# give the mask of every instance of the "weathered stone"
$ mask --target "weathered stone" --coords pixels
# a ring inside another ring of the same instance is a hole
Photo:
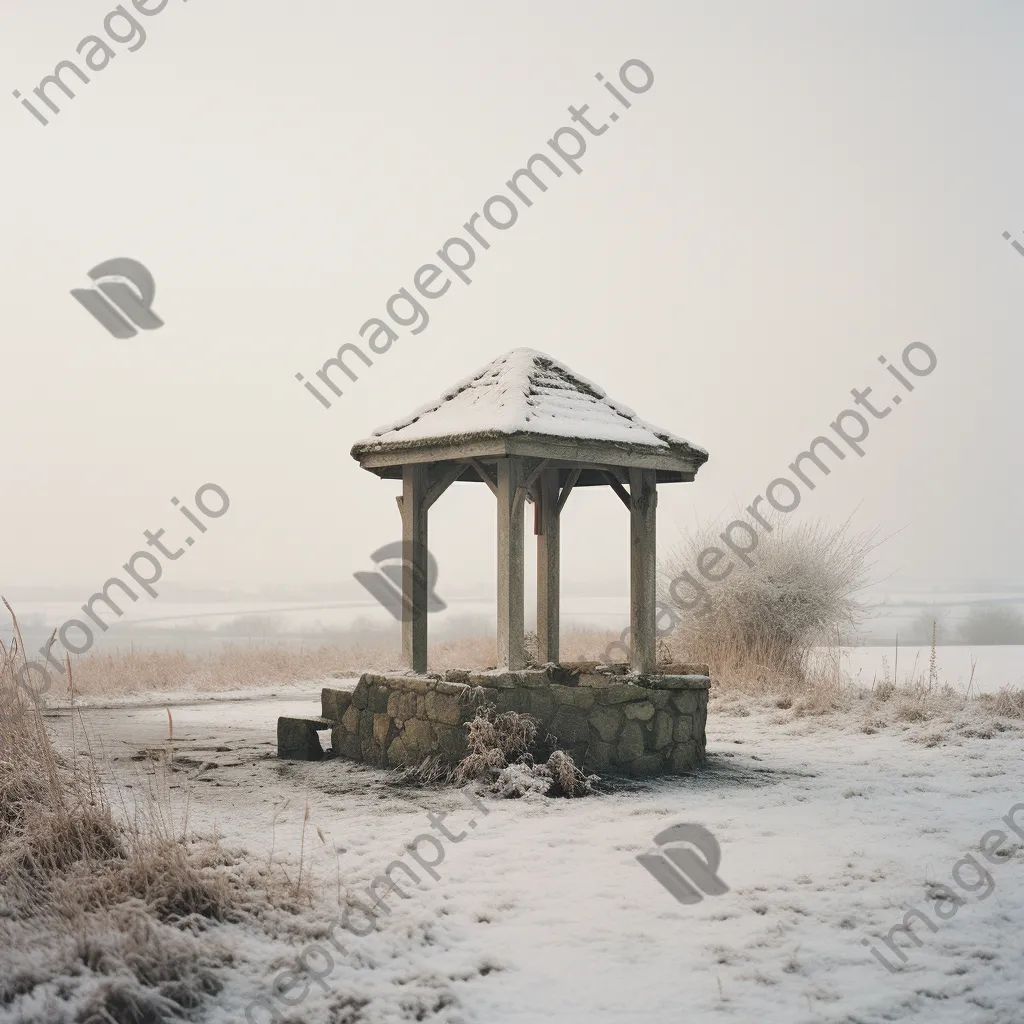
[[[524,697],[519,690],[500,690],[488,695],[487,702],[493,704],[501,713],[513,711],[521,712],[524,701]]]
[[[434,686],[434,692],[441,694],[460,696],[465,695],[469,688],[463,683],[440,681]]]
[[[430,753],[435,742],[435,733],[429,722],[418,719],[414,719],[407,722],[402,735],[403,743],[406,749],[420,755],[426,755]]]
[[[709,677],[709,666],[704,664],[666,663],[659,666],[659,672],[667,676],[688,676],[692,675],[702,677]]]
[[[595,702],[594,689],[589,687],[553,685],[550,689],[551,698],[558,704],[564,704],[583,709],[591,708]]]
[[[468,683],[470,679],[470,674],[467,670],[455,669],[450,669],[445,672],[444,677],[445,681],[455,683]]]
[[[336,721],[340,721],[343,715],[351,704],[353,695],[351,691],[332,688],[323,688],[321,692],[321,710],[323,717]]]
[[[409,766],[416,763],[416,759],[403,745],[401,737],[395,738],[387,749],[387,758],[389,767],[394,767]]]
[[[644,702],[630,703],[625,706],[624,711],[627,718],[640,721],[648,721],[654,717],[655,709],[654,704],[648,701],[642,701]]]
[[[693,737],[693,718],[689,715],[680,714],[676,716],[673,732],[673,737],[676,743],[690,741]]]
[[[399,722],[403,722],[411,718],[415,717],[417,708],[417,698],[415,693],[401,690],[396,690],[390,693],[387,703],[387,714]]]
[[[481,687],[485,689],[506,689],[515,688],[518,684],[516,679],[510,675],[502,675],[494,676],[482,673],[470,673],[468,680],[470,685]]]
[[[357,760],[361,760],[361,744],[358,734],[347,730],[342,726],[337,726],[332,732],[332,747],[336,756]]]
[[[564,705],[557,709],[551,723],[551,730],[555,735],[560,746],[565,746],[580,742],[586,742],[589,738],[589,726],[587,716],[580,710]]]
[[[398,688],[404,691],[417,694],[424,694],[430,691],[435,684],[432,679],[415,676],[404,676],[384,681],[384,685],[389,689]]]
[[[591,711],[587,719],[602,741],[609,744],[616,739],[622,726],[624,719],[621,711],[610,707],[597,707]]]
[[[361,759],[366,763],[379,767],[386,767],[386,757],[383,749],[371,737],[361,739]]]
[[[644,751],[643,732],[641,726],[636,721],[629,721],[624,725],[617,748],[617,760],[621,762],[630,762],[641,756]]]
[[[629,763],[628,770],[630,775],[647,778],[656,776],[662,773],[665,767],[665,759],[663,755],[657,754],[646,754]]]
[[[693,690],[684,690],[674,694],[672,699],[675,706],[678,711],[685,714],[692,714],[698,710],[700,703],[698,692]]]
[[[550,720],[553,712],[554,702],[552,695],[547,690],[541,689],[529,690],[526,695],[525,712],[542,722]]]
[[[374,723],[374,713],[367,708],[360,712],[359,731],[360,741],[372,740]]]
[[[454,764],[462,760],[467,751],[467,733],[464,726],[436,725],[435,729],[437,744],[443,757],[450,763]]]
[[[329,728],[334,724],[329,720],[324,718],[303,718],[279,717],[277,727],[278,757],[285,759],[317,761],[323,759],[323,749],[319,739],[319,731]]]
[[[659,711],[655,718],[651,741],[653,748],[660,751],[672,743],[674,723],[672,715],[665,711]]]
[[[690,769],[701,761],[704,749],[708,691],[705,680],[690,676],[639,678],[618,665],[614,673],[588,665],[578,670],[548,666],[515,672],[459,673],[453,676],[364,673],[352,694],[325,687],[321,705],[330,712],[331,725],[341,720],[331,739],[338,754],[377,765],[413,764],[434,755],[453,765],[466,753],[467,732],[464,725],[484,703],[531,716],[539,722],[537,757],[547,752],[546,736],[553,735],[557,744],[589,769],[618,770],[640,776]]]
[[[586,762],[587,766],[600,770],[606,769],[614,764],[615,754],[615,748],[613,743],[592,740],[589,746]]]
[[[386,746],[386,742],[392,723],[392,719],[385,713],[374,714],[373,723],[373,737],[375,742]]]
[[[620,684],[596,690],[595,695],[598,703],[607,705],[624,703],[630,701],[646,699],[647,695],[645,690],[632,684]]]
[[[707,676],[693,675],[663,675],[659,676],[637,677],[637,684],[648,688],[668,690],[708,689],[710,685],[710,680]]]
[[[451,725],[459,725],[463,718],[463,713],[466,709],[466,705],[456,696],[435,692],[426,694],[426,712],[429,719]]]
[[[700,754],[695,743],[691,740],[677,745],[673,749],[670,764],[670,769],[673,774],[689,771],[697,765],[700,759]]]
[[[517,684],[525,688],[550,687],[551,683],[548,673],[541,668],[540,670],[526,670],[520,673],[516,673],[517,679]]]
[[[693,717],[694,721],[693,730],[693,738],[697,743],[701,751],[706,750],[706,736],[705,732],[707,715],[707,706],[700,708]]]
[[[345,712],[341,719],[342,726],[349,732],[358,734],[359,728],[361,710],[353,703]]]
[[[592,708],[596,702],[593,688],[575,687],[571,689],[572,697],[572,704],[576,707],[585,710]]]

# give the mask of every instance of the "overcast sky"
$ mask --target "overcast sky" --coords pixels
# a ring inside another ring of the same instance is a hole
[[[173,0],[143,23],[145,45],[110,43],[117,56],[76,93],[45,128],[10,93],[27,95],[89,35],[101,33],[112,0],[5,0],[0,13],[2,175],[2,474],[0,585],[65,584],[91,592],[160,526],[179,543],[189,526],[170,503],[212,480],[227,491],[233,505],[164,576],[181,585],[301,585],[347,581],[377,547],[400,536],[394,484],[362,471],[347,453],[354,441],[430,399],[501,352],[524,344],[552,354],[652,422],[707,448],[712,456],[693,484],[665,486],[657,511],[663,546],[693,522],[719,519],[760,492],[867,385],[885,402],[901,388],[879,365],[916,341],[932,347],[939,364],[870,435],[794,512],[899,533],[883,547],[877,572],[917,578],[1024,577],[1019,466],[1024,260],[1001,236],[1005,229],[1024,242],[1024,6],[1010,2],[702,3],[590,0],[358,4],[331,0]],[[469,287],[458,280],[429,307],[430,325],[414,337],[408,331],[328,410],[299,385],[384,305],[531,155],[585,102],[597,124],[622,111],[579,161],[478,256]],[[455,486],[431,511],[431,545],[450,590],[492,587],[495,509],[486,487]],[[575,494],[563,514],[565,588],[627,581],[628,521],[610,489]],[[124,255],[153,271],[161,329],[115,340],[70,296],[97,263]],[[631,57],[653,69],[654,85],[625,110],[603,87]]]

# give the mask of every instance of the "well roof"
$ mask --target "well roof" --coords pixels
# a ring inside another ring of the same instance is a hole
[[[401,462],[400,454],[430,448],[454,457],[456,448],[474,456],[515,453],[508,443],[513,438],[541,455],[564,456],[567,449],[580,449],[590,461],[599,453],[609,454],[612,465],[648,464],[641,456],[654,456],[660,469],[678,463],[678,468],[694,471],[708,459],[705,449],[645,421],[626,406],[609,398],[603,389],[542,352],[520,347],[500,356],[444,393],[441,397],[397,421],[381,427],[352,447],[351,454],[368,468]]]

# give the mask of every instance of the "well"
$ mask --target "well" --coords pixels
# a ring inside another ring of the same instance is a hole
[[[465,750],[466,724],[481,702],[533,715],[541,723],[540,736],[551,735],[585,767],[644,775],[684,771],[703,760],[709,679],[706,666],[658,667],[656,660],[656,513],[658,484],[691,481],[709,456],[704,450],[640,419],[633,411],[610,400],[602,389],[541,352],[520,348],[499,357],[430,404],[353,446],[351,453],[362,467],[385,479],[401,479],[403,493],[397,498],[403,529],[403,651],[406,673],[362,675],[354,691],[324,690],[321,717],[279,721],[279,755],[319,757],[318,731],[331,729],[335,754],[384,767],[409,765],[434,755],[454,763]],[[484,483],[497,501],[497,670],[429,673],[427,660],[428,590],[428,510],[456,482]],[[606,486],[629,510],[630,588],[629,666],[559,665],[560,515],[575,487]],[[527,667],[524,637],[524,504],[533,503],[537,545],[537,629],[539,666]]]

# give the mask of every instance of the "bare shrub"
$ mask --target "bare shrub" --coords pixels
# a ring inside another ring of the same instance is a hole
[[[677,659],[709,664],[719,684],[729,683],[763,689],[784,680],[803,681],[813,649],[821,644],[834,645],[857,626],[862,610],[855,597],[867,580],[868,558],[875,545],[874,534],[852,534],[848,522],[833,528],[819,522],[787,523],[778,517],[769,532],[761,530],[752,566],[733,559],[732,568],[720,581],[706,583],[702,604],[691,610],[683,605],[692,599],[689,586],[668,583],[686,572],[699,579],[695,564],[701,550],[721,543],[713,528],[707,526],[690,536],[666,563],[663,600],[679,612],[680,622],[672,638]]]
[[[510,763],[529,751],[536,738],[538,726],[536,719],[516,712],[499,713],[493,704],[483,704],[475,716],[467,725],[467,754],[455,769],[455,779],[459,784],[476,780],[507,767]]]
[[[567,752],[555,749],[551,754],[545,766],[550,774],[553,786],[548,790],[548,796],[562,796],[573,798],[585,795],[593,791],[594,784],[600,779],[595,775],[586,775]]]
[[[557,749],[551,752],[546,763],[538,764],[530,752],[536,742],[538,723],[532,716],[511,712],[499,713],[493,704],[485,704],[479,708],[475,717],[468,724],[468,752],[456,768],[453,777],[460,784],[472,781],[489,781],[492,793],[507,798],[521,797],[533,792],[551,796],[577,797],[591,793],[599,777],[586,775],[567,752]]]

